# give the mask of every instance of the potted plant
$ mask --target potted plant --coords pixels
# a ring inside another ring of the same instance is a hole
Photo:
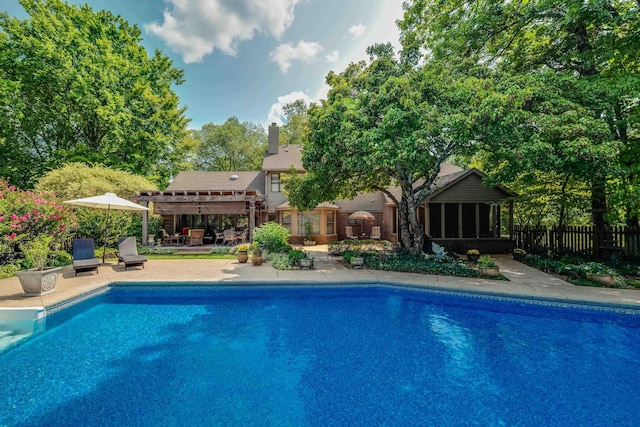
[[[237,259],[239,263],[246,263],[248,260],[248,256],[249,246],[245,244],[246,245],[240,245],[237,250]]]
[[[499,276],[500,274],[498,266],[492,260],[491,256],[487,255],[479,256],[478,262],[478,266],[482,274],[486,276]]]
[[[616,277],[618,274],[617,272],[606,265],[601,263],[593,262],[589,262],[583,266],[583,270],[586,274],[586,278],[591,281],[602,284],[606,286],[614,286],[616,283]]]
[[[55,291],[58,275],[63,267],[46,267],[47,263],[52,257],[53,252],[52,248],[53,240],[53,236],[46,234],[40,234],[32,240],[20,245],[20,248],[25,257],[25,261],[32,267],[26,270],[16,272],[26,296],[35,296],[47,294]]]
[[[517,261],[522,261],[527,253],[524,249],[518,248],[514,248],[512,255],[513,255],[513,259]]]
[[[250,247],[250,248],[252,255],[252,264],[255,266],[259,266],[263,263],[262,250],[258,244],[257,242],[253,242]]]
[[[307,246],[312,246],[316,245],[316,241],[314,240],[312,223],[310,221],[306,221],[304,224],[304,245]]]
[[[480,256],[480,252],[476,249],[469,249],[466,254],[467,256],[467,260],[472,263],[477,263]]]

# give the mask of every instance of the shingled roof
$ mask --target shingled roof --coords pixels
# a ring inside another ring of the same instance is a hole
[[[165,191],[204,191],[209,190],[214,191],[256,191],[261,194],[264,192],[265,184],[264,174],[260,171],[239,171],[235,172],[227,171],[185,171],[179,173]]]
[[[277,172],[288,172],[292,166],[299,172],[304,172],[304,169],[302,165],[302,146],[299,144],[292,144],[284,146],[279,146],[277,154],[266,154],[263,160],[262,167],[262,171]]]

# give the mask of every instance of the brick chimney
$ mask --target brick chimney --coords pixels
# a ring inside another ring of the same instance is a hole
[[[279,128],[275,122],[269,126],[268,133],[268,147],[267,154],[278,154],[279,136]]]

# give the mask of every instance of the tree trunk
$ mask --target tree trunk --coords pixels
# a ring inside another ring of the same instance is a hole
[[[594,228],[594,233],[593,252],[595,257],[601,257],[601,248],[605,243],[605,224],[606,204],[605,181],[603,177],[599,175],[595,175],[592,181],[591,205]]]
[[[407,198],[404,194],[398,207],[400,218],[400,222],[402,238],[402,246],[406,248],[411,254],[416,256],[421,253],[423,246],[423,228],[418,219],[418,208],[412,195]]]

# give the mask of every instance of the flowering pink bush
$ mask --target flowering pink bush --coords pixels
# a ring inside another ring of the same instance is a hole
[[[15,258],[20,258],[19,243],[30,241],[40,234],[50,234],[56,243],[63,243],[69,236],[69,229],[74,226],[75,221],[71,207],[62,205],[62,200],[54,194],[38,193],[31,191],[22,191],[0,179],[0,265],[11,263]]]

